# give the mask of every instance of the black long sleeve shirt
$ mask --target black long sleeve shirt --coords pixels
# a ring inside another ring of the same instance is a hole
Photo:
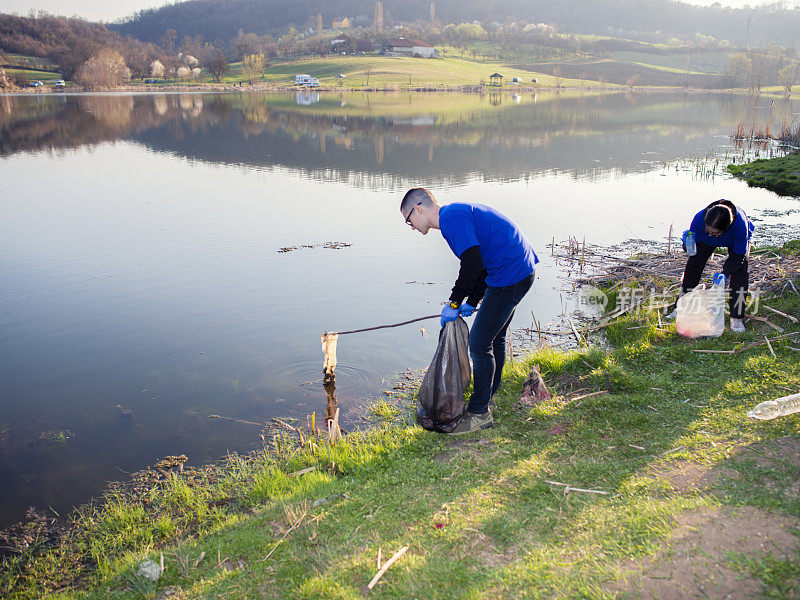
[[[451,293],[450,300],[461,304],[466,297],[468,304],[474,307],[481,301],[486,289],[485,279],[488,271],[484,267],[479,245],[475,245],[467,249],[461,254],[459,274]]]

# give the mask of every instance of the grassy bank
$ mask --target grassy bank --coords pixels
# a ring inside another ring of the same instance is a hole
[[[728,171],[738,178],[746,181],[749,186],[765,188],[785,196],[800,196],[800,151],[785,156],[768,159],[760,159],[744,164],[728,166]]]
[[[370,433],[353,433],[331,446],[326,434],[281,435],[257,452],[201,470],[164,470],[144,486],[110,491],[102,508],[82,510],[69,534],[50,536],[30,530],[30,543],[6,563],[0,582],[2,598],[36,598],[66,584],[55,598],[503,598],[563,598],[662,597],[665,590],[690,597],[754,594],[781,599],[800,595],[800,563],[796,554],[800,521],[800,435],[797,415],[761,423],[747,418],[746,411],[760,401],[800,391],[800,367],[791,337],[765,344],[734,354],[697,353],[692,350],[730,350],[778,334],[765,324],[749,321],[747,333],[693,341],[676,336],[674,324],[660,326],[656,313],[638,313],[624,317],[595,335],[598,346],[563,352],[544,348],[506,367],[493,429],[461,437],[431,434],[413,424],[410,399],[375,404],[371,411],[380,424]],[[520,386],[531,364],[537,364],[554,397],[535,406],[520,401]],[[136,576],[137,565],[147,557],[158,562],[162,552],[166,569],[156,585]],[[800,317],[800,295],[792,291],[764,300],[770,307]],[[371,590],[366,587],[382,563],[406,545],[408,549]],[[800,325],[762,311],[787,332],[800,331]]]
[[[280,85],[293,85],[295,74],[306,73],[318,78],[321,86],[354,88],[365,87],[424,87],[478,85],[482,82],[488,84],[490,75],[499,70],[504,76],[504,81],[507,85],[514,76],[520,76],[530,87],[532,78],[536,77],[541,87],[555,87],[556,79],[551,75],[514,69],[505,64],[492,61],[479,61],[453,57],[444,59],[394,58],[376,55],[316,57],[298,60],[275,61],[256,81]],[[222,79],[223,83],[232,83],[244,79],[240,63],[232,63],[230,72]],[[596,82],[577,81],[561,78],[558,83],[563,86],[586,85],[597,85]]]

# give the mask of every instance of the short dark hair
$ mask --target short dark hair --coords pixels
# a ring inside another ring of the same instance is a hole
[[[705,225],[714,229],[724,232],[730,228],[735,219],[735,215],[728,201],[720,200],[710,205],[706,210],[704,216],[704,221]]]
[[[400,210],[402,215],[407,218],[413,209],[413,207],[419,204],[426,206],[438,205],[430,191],[424,188],[419,187],[408,190],[401,201]]]

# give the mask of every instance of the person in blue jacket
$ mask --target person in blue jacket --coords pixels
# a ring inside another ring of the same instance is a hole
[[[708,260],[716,248],[723,247],[728,248],[728,257],[724,262],[722,272],[728,278],[730,293],[729,299],[730,317],[730,327],[732,331],[741,332],[745,330],[743,322],[745,306],[749,285],[748,261],[750,240],[755,229],[754,225],[747,217],[744,211],[728,200],[722,199],[713,202],[694,216],[689,230],[683,234],[684,248],[688,231],[692,232],[696,245],[696,254],[688,258],[682,281],[682,295],[693,289],[698,285]]]
[[[516,225],[493,208],[481,204],[453,203],[441,206],[436,202],[431,192],[423,188],[413,188],[406,193],[399,208],[407,224],[425,236],[430,229],[438,229],[452,251],[460,260],[460,270],[451,294],[441,313],[441,327],[460,316],[469,317],[477,310],[477,315],[469,336],[469,349],[473,364],[473,391],[463,418],[452,433],[461,434],[493,426],[493,418],[488,405],[500,385],[505,358],[507,332],[516,307],[532,286],[538,259],[529,241]]]

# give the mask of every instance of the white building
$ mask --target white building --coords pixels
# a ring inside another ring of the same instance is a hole
[[[430,44],[424,41],[413,39],[398,38],[396,39],[391,39],[385,44],[384,49],[386,53],[394,53],[402,55],[417,56],[421,56],[427,58],[435,58],[439,56],[438,51]]]

